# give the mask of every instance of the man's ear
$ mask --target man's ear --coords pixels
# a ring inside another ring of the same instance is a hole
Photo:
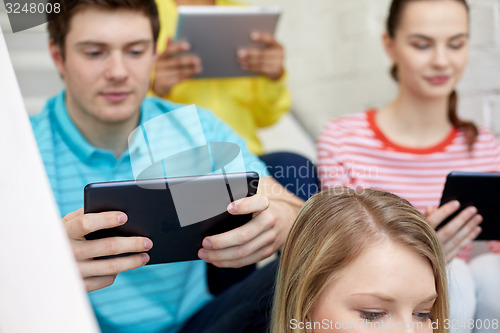
[[[62,51],[59,45],[55,44],[53,39],[50,39],[49,44],[49,51],[52,59],[60,75],[61,75],[63,78],[65,73],[64,58]]]
[[[394,62],[392,63],[396,63],[396,59],[394,49],[394,39],[389,36],[388,32],[385,32],[382,37],[384,48],[387,54],[391,59]]]

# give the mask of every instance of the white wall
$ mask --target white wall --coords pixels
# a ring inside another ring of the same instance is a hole
[[[47,98],[55,94],[61,90],[63,86],[53,65],[48,52],[48,39],[46,31],[46,24],[24,31],[16,33],[12,33],[4,7],[3,1],[0,1],[0,24],[4,33],[4,36],[24,100],[27,111],[31,114],[39,112],[42,108]]]
[[[287,55],[286,61],[289,74],[289,85],[293,95],[294,111],[315,138],[329,119],[342,114],[362,111],[370,107],[386,103],[395,95],[396,87],[388,75],[390,64],[382,49],[381,38],[383,32],[384,22],[389,0],[359,0],[351,1],[325,0],[303,1],[275,0],[266,1],[260,0],[248,1],[259,5],[276,4],[285,9],[279,26],[278,37],[285,44]]]
[[[471,51],[469,64],[463,80],[459,87],[461,102],[459,111],[465,117],[472,119],[493,129],[498,138],[500,135],[500,0],[472,0],[471,3]]]

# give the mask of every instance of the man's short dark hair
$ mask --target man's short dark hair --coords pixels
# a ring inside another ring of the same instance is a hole
[[[49,38],[60,47],[62,53],[64,57],[65,44],[66,36],[69,30],[71,20],[74,15],[80,11],[87,8],[95,8],[112,11],[122,9],[135,11],[143,13],[150,20],[155,46],[159,34],[160,26],[157,7],[154,0],[49,0],[53,5],[60,4],[61,11],[57,13],[52,12],[47,14]]]

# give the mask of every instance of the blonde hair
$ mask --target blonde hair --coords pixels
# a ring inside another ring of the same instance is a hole
[[[277,281],[272,317],[271,332],[276,333],[292,332],[290,324],[293,318],[299,322],[306,322],[324,288],[338,277],[340,271],[356,259],[362,251],[375,241],[385,238],[411,249],[428,260],[432,267],[435,279],[435,286],[438,297],[431,311],[431,316],[441,324],[448,316],[448,298],[444,254],[434,231],[427,223],[424,216],[405,200],[389,193],[367,189],[360,191],[344,188],[332,188],[319,193],[306,202],[299,214],[291,230],[283,249]],[[444,327],[440,324],[437,333],[446,333]],[[306,332],[297,328],[294,332]]]

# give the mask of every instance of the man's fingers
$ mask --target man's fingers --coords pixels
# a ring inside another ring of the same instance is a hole
[[[87,292],[89,292],[107,287],[113,284],[116,278],[116,275],[111,275],[109,276],[90,277],[83,279]]]
[[[269,257],[277,250],[271,245],[260,249],[259,250],[244,258],[237,259],[233,260],[221,261],[216,261],[212,262],[215,266],[228,268],[229,267],[233,268],[237,268],[249,265]]]
[[[65,216],[64,216],[62,220],[64,224],[65,223],[68,221],[84,215],[84,209],[83,207],[79,209],[69,213]]]
[[[214,250],[200,249],[198,253],[200,258],[208,262],[214,262],[231,261],[243,259],[253,255],[254,253],[263,248],[270,246],[274,249],[274,245],[277,238],[277,231],[274,229],[270,229],[248,242],[240,245],[220,250]]]
[[[98,230],[111,228],[123,225],[127,220],[127,215],[122,212],[118,212],[109,212],[86,214],[67,215],[63,220],[67,233],[70,239],[83,239],[85,235]],[[78,212],[83,213],[83,210]]]
[[[260,194],[256,194],[256,195],[237,200],[234,202],[229,204],[227,208],[228,212],[234,215],[240,215],[252,213],[257,213],[266,210],[269,206],[270,203],[268,198]]]
[[[75,257],[78,261],[92,258],[127,253],[144,252],[149,250],[154,246],[150,239],[143,237],[110,237],[106,238],[93,240],[73,242],[73,250]]]
[[[92,277],[114,275],[143,266],[149,261],[149,255],[145,253],[140,254],[136,254],[127,256],[108,259],[89,260],[81,262],[78,265],[83,278]]]
[[[449,216],[459,209],[460,205],[460,203],[456,200],[454,200],[447,203],[435,210],[430,213],[427,217],[427,219],[429,223],[434,229]]]
[[[207,237],[203,241],[202,246],[207,250],[219,250],[241,245],[249,242],[259,235],[271,229],[273,229],[276,224],[277,218],[270,212],[266,211],[254,217],[251,221],[240,227],[221,234]],[[243,214],[250,213],[253,211],[248,211],[238,208],[238,211],[234,214]]]

